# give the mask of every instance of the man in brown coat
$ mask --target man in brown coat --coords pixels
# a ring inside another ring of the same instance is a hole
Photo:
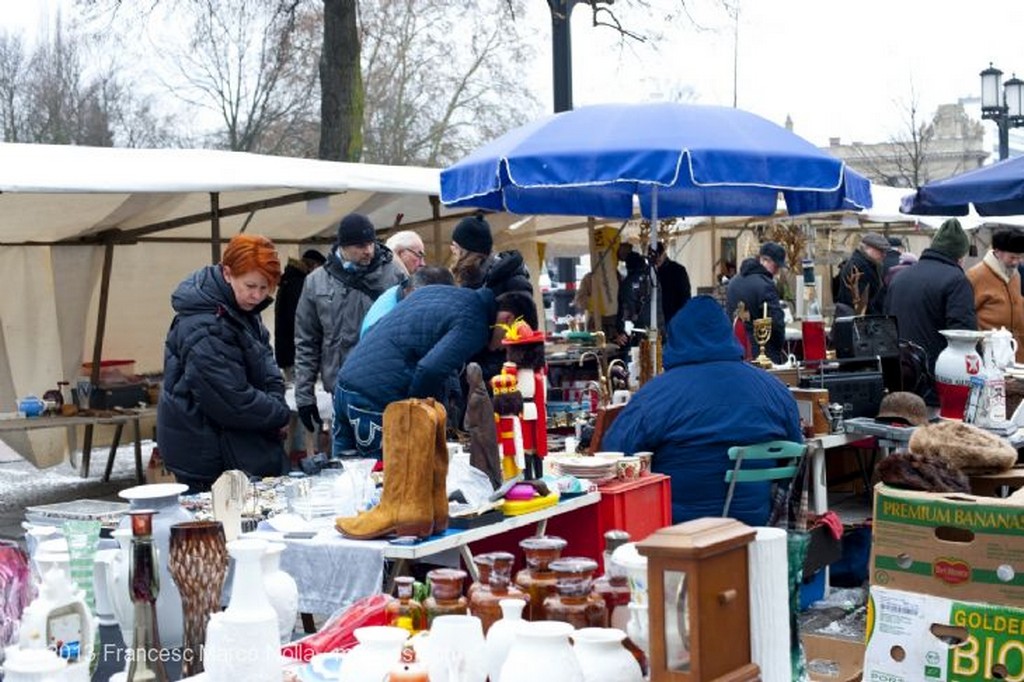
[[[998,229],[993,235],[991,248],[982,260],[967,271],[967,276],[974,290],[974,299],[979,330],[992,330],[1004,327],[1012,333],[1018,344],[1016,363],[1024,362],[1024,297],[1021,293],[1021,283],[1017,268],[1024,255],[1024,229]]]

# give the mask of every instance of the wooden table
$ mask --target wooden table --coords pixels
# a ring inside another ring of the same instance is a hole
[[[114,461],[125,424],[132,424],[136,473],[139,484],[144,483],[144,469],[142,461],[140,420],[157,415],[155,407],[111,413],[105,412],[101,415],[46,416],[0,420],[0,433],[26,431],[51,428],[70,428],[85,426],[80,473],[83,478],[87,478],[89,473],[94,427],[101,425],[113,425],[115,429],[102,481],[106,482],[110,480]]]

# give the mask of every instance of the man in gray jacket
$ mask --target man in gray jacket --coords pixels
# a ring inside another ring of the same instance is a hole
[[[336,242],[324,265],[306,278],[296,311],[295,330],[295,399],[299,417],[307,430],[315,431],[314,422],[322,424],[316,401],[314,388],[319,373],[324,390],[333,395],[336,376],[349,352],[359,339],[362,320],[375,299],[385,290],[404,280],[405,270],[394,258],[392,251],[377,241],[374,227],[366,216],[352,212],[339,222]]]

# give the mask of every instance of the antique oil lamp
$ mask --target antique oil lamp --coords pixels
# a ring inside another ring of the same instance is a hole
[[[760,680],[760,669],[751,660],[747,545],[756,537],[753,529],[734,519],[718,518],[702,518],[658,530],[636,545],[637,551],[648,559],[648,577],[650,632],[650,678],[652,682],[707,682],[711,680],[737,682]]]

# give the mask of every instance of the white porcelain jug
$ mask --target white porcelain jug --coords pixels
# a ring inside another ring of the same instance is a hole
[[[992,356],[996,366],[1001,370],[1004,370],[1015,363],[1016,355],[1018,348],[1018,343],[1011,332],[1004,327],[1002,327],[997,330],[989,332],[989,335],[985,342],[991,347]]]
[[[522,613],[526,605],[525,599],[503,599],[498,602],[502,612],[502,618],[492,624],[487,632],[485,650],[488,668],[488,674],[490,682],[500,682],[500,675],[502,667],[517,633],[525,622],[522,617]]]
[[[387,626],[368,626],[356,629],[353,633],[358,643],[345,658],[343,664],[343,677],[346,682],[381,682],[398,662],[400,658],[402,647],[408,638],[409,632],[402,628]]]

